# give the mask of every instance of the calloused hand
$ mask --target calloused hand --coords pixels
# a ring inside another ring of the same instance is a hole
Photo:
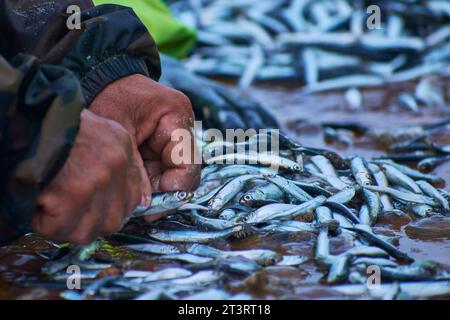
[[[117,122],[100,117],[88,110],[83,110],[81,117],[80,129],[73,146],[63,167],[54,179],[37,197],[37,211],[33,214],[31,225],[34,231],[54,240],[61,241],[67,241],[78,244],[86,244],[94,240],[97,236],[110,234],[119,230],[127,220],[127,217],[141,201],[142,194],[141,189],[142,184],[149,184],[147,176],[142,176],[139,164],[133,154],[132,138],[127,130]]]
[[[198,186],[200,178],[200,165],[193,162],[197,151],[193,132],[194,116],[189,99],[180,92],[162,85],[144,76],[136,74],[118,80],[107,86],[90,106],[90,110],[101,116],[118,122],[124,126],[129,132],[137,149],[133,150],[142,157],[144,171],[150,181],[150,185],[146,186],[143,190],[148,197],[154,192],[161,192],[181,190],[192,190]],[[159,217],[148,217],[146,221],[153,221]]]

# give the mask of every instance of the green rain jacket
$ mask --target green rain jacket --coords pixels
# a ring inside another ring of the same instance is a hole
[[[93,0],[95,5],[110,3],[127,6],[132,8],[136,14],[144,24],[151,32],[160,52],[171,56],[178,59],[186,57],[195,45],[196,41],[196,31],[179,21],[174,17],[169,9],[162,0]]]
[[[81,112],[106,85],[119,78],[138,73],[158,80],[161,72],[158,52],[154,41],[144,25],[130,8],[118,5],[104,5],[95,7],[91,1],[85,0],[35,1],[0,0],[0,244],[10,241],[27,232],[31,215],[35,208],[35,197],[51,180],[63,165],[78,131]],[[69,5],[78,5],[81,10],[81,29],[69,30],[66,23],[69,16],[66,12]]]

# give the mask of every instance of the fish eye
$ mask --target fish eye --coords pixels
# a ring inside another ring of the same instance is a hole
[[[180,199],[184,199],[187,198],[188,195],[187,192],[181,191],[178,195]]]
[[[244,198],[245,201],[249,201],[253,198],[249,195],[245,195]]]
[[[296,171],[300,171],[301,170],[301,166],[297,164],[293,166],[293,169]]]

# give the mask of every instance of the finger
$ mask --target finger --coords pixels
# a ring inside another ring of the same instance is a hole
[[[141,173],[138,167],[134,164],[129,164],[125,171],[123,170],[114,175],[106,190],[102,193],[102,202],[107,203],[107,207],[103,210],[103,217],[101,225],[101,235],[109,235],[121,229],[129,219],[133,210],[140,204],[142,195],[140,185]],[[148,199],[151,200],[151,190],[149,190]],[[109,196],[113,193],[114,197]],[[148,179],[145,173],[144,174],[147,180]]]
[[[128,220],[127,216],[128,216],[126,200],[125,202],[124,199],[115,199],[111,204],[111,205],[104,214],[104,216],[101,222],[100,233],[101,235],[106,236],[111,235],[111,234],[119,231],[124,225]]]
[[[76,225],[76,227],[70,234],[65,237],[69,242],[76,244],[82,244],[80,245],[88,244],[97,238],[100,234],[101,228],[103,221],[102,213],[104,209],[96,205],[84,211],[80,220]]]
[[[81,213],[80,207],[73,207],[67,202],[61,201],[62,198],[60,194],[49,192],[45,192],[38,196],[37,201],[37,210],[33,213],[31,221],[31,227],[34,232],[41,234],[53,240],[64,240],[66,236],[72,232],[75,228],[80,219]]]

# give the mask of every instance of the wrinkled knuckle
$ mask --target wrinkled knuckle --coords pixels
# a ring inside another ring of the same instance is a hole
[[[121,170],[126,166],[129,161],[128,156],[127,158],[128,151],[120,150],[122,149],[117,149],[116,152],[112,153],[110,157],[110,166],[113,171],[120,170]]]
[[[96,186],[102,188],[103,188],[109,185],[111,179],[111,175],[109,171],[105,169],[100,169],[95,172],[95,176]]]
[[[190,101],[188,97],[183,93],[177,90],[173,90],[170,94],[170,98],[169,103],[176,111],[182,110],[189,113],[192,111],[192,106]]]
[[[40,195],[36,198],[37,204],[43,212],[53,212],[59,206],[57,200],[49,193],[45,193]]]
[[[92,175],[83,179],[75,179],[70,183],[71,197],[67,198],[68,203],[76,203],[80,204],[86,202],[90,198],[91,198],[96,188],[96,184]]]
[[[179,105],[183,108],[190,110],[192,109],[191,103],[188,97],[183,93],[179,91],[177,91],[177,100],[179,101]]]

